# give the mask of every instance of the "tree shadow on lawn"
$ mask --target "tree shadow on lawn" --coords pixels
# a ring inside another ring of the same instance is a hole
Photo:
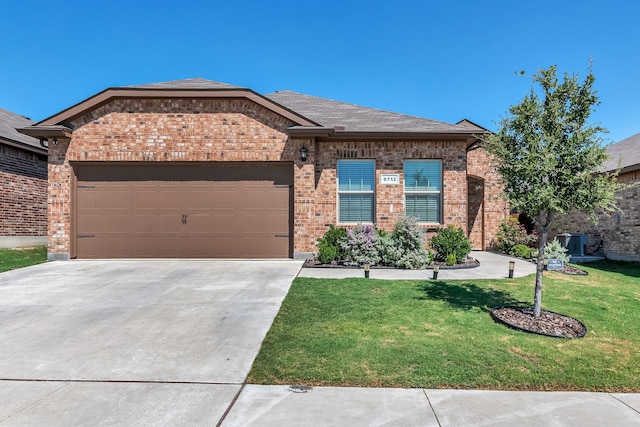
[[[435,281],[423,282],[417,285],[418,289],[425,294],[417,298],[420,300],[441,300],[453,307],[468,310],[478,308],[488,313],[493,307],[500,306],[526,305],[528,304],[513,298],[507,293],[503,291],[485,288],[480,287],[472,283],[464,283],[460,284],[437,280]]]

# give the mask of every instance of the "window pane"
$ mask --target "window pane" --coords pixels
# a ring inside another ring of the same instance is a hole
[[[428,160],[426,161],[405,161],[404,180],[406,190],[417,191],[441,191],[441,162],[438,160]]]
[[[440,221],[440,196],[436,194],[407,194],[406,196],[405,211],[406,215],[417,217],[419,221],[439,223]]]
[[[338,175],[339,191],[374,191],[374,161],[356,161],[342,160],[338,162]]]
[[[373,194],[339,194],[339,222],[373,222]]]

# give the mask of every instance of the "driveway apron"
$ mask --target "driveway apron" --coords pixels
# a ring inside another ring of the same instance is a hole
[[[139,415],[145,408],[145,400],[153,401],[154,412],[161,408],[157,422],[188,421],[201,403],[204,418],[217,421],[241,387],[264,338],[293,280],[301,266],[301,261],[287,260],[250,261],[238,260],[101,260],[87,261],[53,262],[0,274],[0,398],[4,402],[0,411],[0,425],[16,423],[29,424],[48,419],[47,405],[63,409],[70,398],[77,404],[91,404],[97,391],[103,395],[102,401],[121,407],[120,416],[130,410]],[[59,409],[57,418],[49,419],[55,425],[62,425],[78,416],[65,419]],[[104,422],[118,422],[118,418],[101,417]],[[85,411],[99,417],[100,410]],[[137,418],[130,413],[126,420],[131,421]],[[151,418],[142,416],[146,424]]]

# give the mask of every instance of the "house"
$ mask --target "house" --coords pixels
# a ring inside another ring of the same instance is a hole
[[[331,224],[352,225],[369,222],[389,231],[402,211],[417,216],[429,233],[450,223],[463,228],[472,238],[474,247],[484,249],[494,236],[500,220],[508,215],[508,208],[501,198],[482,149],[476,146],[479,128],[470,123],[453,124],[373,109],[288,91],[262,95],[250,89],[198,78],[185,80],[110,88],[19,132],[45,141],[49,148],[49,259],[90,258],[165,257],[256,258],[307,257],[316,251],[316,243]]]
[[[587,255],[598,254],[603,254],[607,259],[629,261],[640,261],[640,133],[605,147],[610,159],[603,165],[602,172],[612,172],[619,169],[618,182],[626,187],[616,194],[616,202],[620,210],[611,214],[597,213],[597,222],[587,215],[577,212],[558,218],[553,235],[566,232],[573,233],[586,234],[588,243],[585,251]]]
[[[39,145],[39,140],[17,132],[15,128],[29,126],[34,123],[30,119],[0,108],[0,187],[2,191],[0,195],[0,248],[15,248],[47,244],[47,150]]]

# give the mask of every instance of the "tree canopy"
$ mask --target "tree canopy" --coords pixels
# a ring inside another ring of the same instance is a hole
[[[590,116],[599,102],[597,94],[593,87],[596,78],[590,70],[584,81],[580,82],[577,74],[565,74],[563,81],[559,82],[556,65],[541,71],[533,75],[533,82],[538,85],[538,92],[534,86],[520,103],[510,107],[508,116],[501,120],[499,130],[494,134],[488,134],[483,137],[483,145],[492,156],[495,168],[501,176],[505,193],[512,207],[534,219],[539,238],[538,270],[536,277],[536,292],[534,298],[534,312],[537,317],[540,313],[542,277],[544,251],[549,229],[556,215],[570,212],[573,208],[591,214],[597,209],[611,211],[615,209],[615,192],[618,187],[614,175],[600,173],[600,168],[607,158],[602,135],[607,132],[605,128],[589,122]]]

